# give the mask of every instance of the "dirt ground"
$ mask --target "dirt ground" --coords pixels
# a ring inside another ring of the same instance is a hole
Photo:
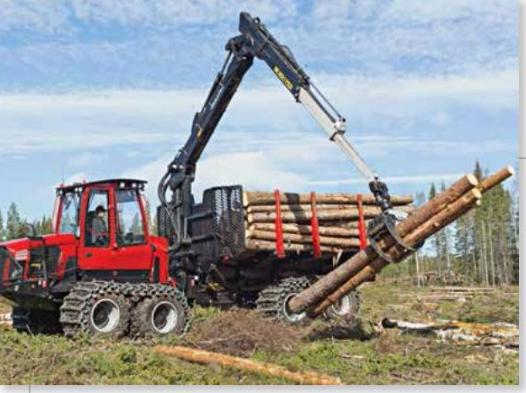
[[[518,352],[497,347],[446,342],[429,335],[403,334],[394,329],[378,330],[378,324],[384,318],[415,320],[448,319],[469,322],[501,322],[518,323],[518,287],[509,287],[467,295],[447,296],[432,288],[413,288],[387,281],[379,281],[362,286],[362,308],[358,319],[352,325],[319,321],[298,328],[262,320],[253,312],[242,310],[220,311],[216,309],[196,308],[192,331],[184,339],[170,339],[151,342],[112,341],[86,338],[71,340],[58,336],[33,336],[17,333],[5,326],[0,326],[0,383],[7,384],[282,384],[289,381],[212,366],[204,366],[164,357],[152,351],[154,343],[186,345],[280,364],[292,370],[305,371],[313,370],[339,377],[347,384],[518,384]],[[0,300],[0,313],[8,312],[8,304]]]

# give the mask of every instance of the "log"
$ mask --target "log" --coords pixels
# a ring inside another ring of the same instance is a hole
[[[481,191],[475,188],[469,191],[463,196],[453,203],[449,205],[423,224],[417,228],[408,235],[403,237],[404,242],[409,246],[413,246],[426,239],[454,221],[459,217],[474,207],[482,195]],[[319,304],[310,311],[311,315],[315,316],[320,314],[328,307],[336,302],[343,296],[364,282],[374,280],[375,276],[389,263],[382,258],[378,257],[366,266],[340,286],[328,296]],[[387,252],[390,258],[396,261],[400,261],[408,255],[405,250],[397,245],[393,245]]]
[[[247,239],[245,245],[247,250],[257,250],[276,251],[276,245],[274,241],[263,240],[255,239]],[[284,247],[285,251],[302,252],[312,252],[313,248],[311,244],[307,244],[289,243],[285,242]],[[333,246],[321,246],[321,251],[329,253],[337,253],[344,250],[341,248]],[[345,251],[351,251],[346,249]]]
[[[333,210],[318,210],[317,215],[319,221],[358,219],[360,213],[356,207],[352,209]],[[281,217],[284,223],[300,223],[309,222],[312,217],[312,212],[310,210],[286,211],[282,211]],[[277,214],[273,211],[271,212],[266,212],[247,214],[246,218],[249,224],[256,222],[274,222]],[[378,216],[382,212],[380,207],[366,206],[363,210],[364,217],[371,218]]]
[[[507,166],[485,178],[480,182],[479,188],[483,193],[510,177],[514,175],[514,170],[511,166]]]
[[[341,237],[359,237],[359,232],[357,228],[350,228],[350,229],[338,227],[326,226],[320,226],[319,231],[320,235],[328,236]],[[289,223],[287,224],[283,224],[283,229],[284,233],[294,233],[307,235],[311,235],[312,229],[310,225],[302,225]],[[253,230],[274,231],[275,227],[274,224],[268,223],[253,223],[247,230]]]
[[[335,246],[342,249],[351,248],[359,248],[361,242],[356,238],[343,238],[324,236],[320,236],[320,244],[323,246]],[[312,236],[299,234],[285,233],[284,232],[283,237],[285,243],[289,243],[312,244]],[[267,240],[276,241],[276,233],[273,231],[250,230],[245,235],[250,239]]]
[[[322,193],[317,195],[317,202],[323,204],[357,204],[357,194],[341,193]],[[270,205],[274,204],[274,193],[272,192],[245,191],[243,194],[243,203],[245,207],[252,205]],[[311,199],[310,193],[292,193],[282,192],[280,198],[281,202],[284,204],[309,204]],[[411,204],[414,198],[410,195],[391,195],[391,202],[394,206]],[[372,194],[364,194],[362,197],[363,204],[368,205],[377,205],[376,200]]]
[[[351,277],[357,273],[378,256],[376,252],[370,245],[340,265],[328,274],[321,278],[300,294],[290,300],[289,306],[293,312],[300,312],[320,302]],[[421,206],[410,216],[397,225],[397,230],[400,236],[405,236],[413,229],[425,222],[435,214],[449,204],[453,202],[468,191],[478,185],[478,181],[474,175],[468,174],[461,178],[446,190],[436,195],[432,200]],[[394,244],[394,240],[390,236],[386,236],[378,240],[378,245],[383,249],[390,247]]]
[[[357,209],[357,205],[351,204],[316,204],[317,211],[325,211],[352,210]],[[311,212],[311,206],[303,204],[281,204],[281,212]],[[275,205],[252,205],[245,208],[245,213],[250,214],[254,213],[258,213],[275,212]],[[413,205],[403,205],[401,206],[397,206],[395,210],[406,212],[410,214],[416,209]]]
[[[323,312],[326,308],[333,304],[350,291],[365,281],[374,280],[375,275],[385,266],[385,262],[380,258],[376,258],[370,265],[363,268],[356,276],[352,277],[326,298],[310,312],[314,315],[318,315]],[[446,215],[448,208],[453,209],[453,206],[444,209],[446,211],[440,213],[432,220],[416,229],[407,237],[402,236],[405,242],[410,245],[415,244],[427,238],[437,231],[436,227],[441,227],[448,225],[448,218],[445,218],[445,225],[439,224],[440,218],[440,214]],[[486,192],[495,186],[499,184],[514,174],[514,169],[508,166],[482,180],[477,187],[480,193]],[[404,251],[400,246],[397,245],[390,248],[387,252],[394,260],[401,260],[407,256]],[[473,208],[480,200],[479,196],[474,202],[470,202],[465,211],[460,210],[456,213],[448,213],[454,216],[458,217]],[[471,194],[476,196],[477,189],[473,189]],[[463,198],[470,198],[469,191]],[[435,228],[428,227],[430,225],[434,226]]]
[[[293,372],[281,366],[269,363],[259,362],[244,358],[213,352],[179,346],[156,346],[154,349],[157,353],[178,358],[184,360],[201,364],[218,364],[225,367],[231,368],[274,377],[283,378],[301,384],[324,385],[341,385],[341,379],[327,375],[314,372]]]
[[[267,205],[250,205],[245,208],[245,212],[249,214],[253,213],[268,212],[275,212],[275,204],[269,204]],[[335,210],[350,209],[354,209],[358,206],[355,204],[317,204],[318,210]],[[306,204],[281,204],[281,211],[310,211],[311,206]]]

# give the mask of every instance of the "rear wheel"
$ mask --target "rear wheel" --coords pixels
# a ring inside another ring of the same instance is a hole
[[[356,318],[360,308],[361,301],[359,291],[353,290],[344,296],[336,303],[328,307],[325,311],[325,316],[330,319],[338,319],[348,321],[352,321]]]
[[[266,288],[261,291],[256,302],[256,308],[263,316],[292,324],[298,324],[308,320],[307,313],[305,312],[297,314],[291,312],[288,308],[287,304],[290,299],[305,289],[310,285],[310,280],[305,277],[291,277],[282,280],[277,283]]]
[[[178,290],[174,288],[166,288],[163,294],[157,294],[140,301],[132,312],[130,335],[135,338],[142,337],[147,337],[177,335],[183,335],[188,330],[190,321],[190,309],[184,295]]]

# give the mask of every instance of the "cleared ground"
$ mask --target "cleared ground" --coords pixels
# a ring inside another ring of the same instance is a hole
[[[243,311],[223,313],[213,309],[197,309],[192,333],[183,340],[162,340],[164,344],[183,344],[245,356],[279,364],[294,370],[314,370],[339,377],[346,384],[518,384],[518,352],[488,347],[439,342],[434,337],[400,333],[396,330],[386,330],[375,336],[373,327],[384,317],[413,320],[420,319],[456,319],[468,322],[503,322],[518,323],[518,287],[501,288],[487,293],[467,296],[463,299],[443,299],[430,288],[419,289],[398,283],[380,281],[362,286],[362,309],[359,323],[349,330],[344,326],[329,326],[319,321],[308,327],[294,329],[260,320],[251,313]],[[17,333],[5,326],[0,326],[0,384],[236,384],[289,383],[285,380],[274,379],[213,366],[202,366],[164,357],[152,351],[153,342],[118,342],[86,338],[70,340],[57,336],[33,336]],[[10,311],[5,302],[0,302],[0,313]],[[331,334],[352,338],[338,339],[330,338]]]

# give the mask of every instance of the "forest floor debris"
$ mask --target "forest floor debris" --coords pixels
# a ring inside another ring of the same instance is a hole
[[[442,341],[457,343],[470,343],[474,345],[493,346],[510,349],[519,349],[519,327],[513,324],[501,322],[491,323],[474,323],[444,320],[430,321],[407,321],[384,318],[381,323],[384,328],[395,328],[403,332],[422,334],[432,334]]]
[[[205,350],[240,356],[251,356],[255,351],[280,352],[292,352],[300,341],[301,335],[300,331],[292,326],[264,319],[254,311],[235,309],[221,312],[194,326],[183,341],[190,345]]]
[[[252,318],[252,314],[241,310],[226,312],[211,308],[196,308],[192,331],[183,339],[168,339],[139,342],[81,338],[72,340],[57,336],[19,334],[6,325],[0,325],[0,383],[7,384],[213,384],[283,384],[292,382],[283,378],[256,374],[220,366],[207,366],[167,357],[152,350],[155,345],[191,345],[187,339],[193,338],[195,348],[228,352],[228,348],[218,343],[197,343],[211,338],[213,328],[224,318],[242,338],[233,340],[245,345],[239,353],[236,349],[229,351],[255,361],[275,364],[294,372],[315,372],[340,378],[343,384],[517,384],[519,380],[519,351],[503,350],[494,345],[462,345],[441,341],[434,335],[402,334],[396,329],[386,329],[380,334],[375,333],[376,323],[386,316],[409,321],[454,320],[470,323],[494,323],[498,321],[516,325],[518,321],[519,298],[518,287],[504,287],[474,295],[463,303],[437,300],[432,307],[424,306],[417,296],[431,292],[429,287],[419,288],[394,284],[389,274],[397,272],[397,266],[386,267],[385,276],[362,287],[362,308],[359,314],[360,320],[351,327],[344,324],[319,320],[292,333],[285,327],[257,319],[250,328],[243,329],[242,323],[236,325],[232,319],[240,318],[240,313]],[[268,333],[246,346],[245,333],[251,329]],[[283,329],[283,336],[289,334],[288,339],[268,346],[264,342]],[[0,299],[0,313],[9,313],[9,307],[5,300]],[[229,332],[226,328],[213,337],[227,337]]]

